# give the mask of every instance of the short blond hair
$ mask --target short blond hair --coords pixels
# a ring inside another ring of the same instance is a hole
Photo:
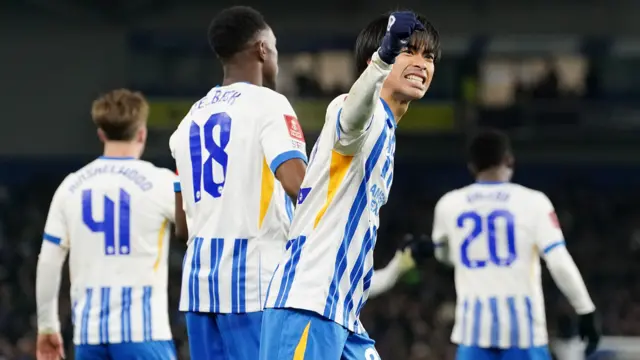
[[[133,91],[126,89],[117,89],[103,95],[94,100],[92,105],[91,114],[93,121],[97,127],[101,129],[109,140],[120,141],[127,141],[132,140],[140,127],[146,124],[149,113],[149,105],[142,93]]]

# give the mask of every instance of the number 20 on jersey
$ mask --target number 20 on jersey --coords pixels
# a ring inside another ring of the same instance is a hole
[[[460,229],[468,229],[470,224],[470,231],[463,240],[460,247],[460,260],[463,265],[468,268],[483,268],[490,264],[501,267],[509,267],[517,258],[515,239],[515,228],[514,217],[512,213],[506,210],[492,210],[487,216],[481,215],[474,211],[464,212],[457,219],[457,227]],[[488,246],[489,258],[473,258],[470,254],[470,248],[473,243],[476,246]],[[506,240],[507,249],[506,254],[499,254],[498,247],[498,240]],[[504,223],[504,233],[500,233],[502,229],[498,224],[500,222]]]

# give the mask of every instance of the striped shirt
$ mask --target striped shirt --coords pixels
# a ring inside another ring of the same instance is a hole
[[[564,245],[564,239],[552,204],[543,193],[512,183],[477,183],[449,192],[437,203],[434,216],[433,237],[436,246],[442,246],[446,243],[449,248],[450,260],[455,268],[455,283],[457,296],[456,317],[451,339],[457,344],[487,348],[528,348],[547,344],[547,338],[544,301],[541,282],[540,256],[544,256],[558,247]]]
[[[175,190],[181,190],[189,226],[189,242],[184,261],[180,305],[180,311],[220,313],[241,313],[262,311],[266,288],[284,247],[292,210],[292,206],[281,185],[275,178],[276,169],[287,160],[297,158],[307,161],[304,137],[294,111],[285,97],[269,89],[244,83],[237,83],[226,86],[213,88],[204,98],[194,104],[170,139],[170,147],[177,166],[180,181]]]
[[[395,133],[396,123],[390,110],[383,100],[378,101],[373,115],[364,132],[356,136],[345,134],[340,125],[340,112],[345,99],[344,95],[334,100],[328,107],[326,123],[312,151],[309,165],[299,196],[285,252],[274,275],[268,290],[266,308],[293,308],[313,311],[355,332],[364,332],[359,320],[359,314],[367,299],[373,273],[373,252],[379,220],[379,210],[386,203],[392,183],[395,146]]]
[[[169,323],[167,293],[169,224],[174,218],[174,199],[172,188],[175,176],[170,170],[157,168],[150,163],[132,158],[113,158],[101,157],[74,173],[67,176],[57,190],[51,204],[45,227],[44,241],[69,251],[72,310],[75,344],[108,344],[162,340],[172,339]]]

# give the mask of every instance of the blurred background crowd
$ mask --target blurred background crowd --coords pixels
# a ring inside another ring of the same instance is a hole
[[[312,146],[324,120],[324,110],[334,95],[347,91],[356,77],[351,52],[358,31],[370,18],[400,5],[424,13],[441,32],[443,52],[429,94],[413,106],[398,128],[394,185],[388,205],[382,210],[382,224],[376,250],[376,268],[386,265],[404,236],[430,234],[433,205],[443,193],[471,181],[466,172],[463,153],[466,137],[481,125],[506,129],[513,137],[517,157],[515,181],[545,191],[555,204],[570,248],[602,316],[605,341],[600,359],[640,359],[640,207],[640,104],[640,76],[640,23],[635,20],[640,4],[632,0],[431,0],[406,0],[400,4],[360,0],[293,3],[287,0],[243,1],[264,13],[278,37],[280,56],[279,90],[290,98],[305,132],[308,146]],[[83,1],[8,0],[0,2],[0,54],[0,102],[3,120],[0,126],[0,360],[33,360],[35,340],[35,269],[45,217],[53,192],[64,176],[101,153],[89,116],[90,101],[102,92],[123,86],[143,91],[151,102],[150,137],[145,158],[172,169],[167,138],[188,107],[221,79],[221,69],[207,48],[206,27],[216,11],[236,1],[173,0]],[[452,272],[431,260],[405,276],[393,290],[365,305],[362,318],[383,360],[429,360],[452,359],[454,348],[449,341],[455,299]],[[574,313],[545,272],[549,331],[555,340],[575,337]],[[172,242],[170,285],[174,332],[182,359],[188,359],[183,318],[176,310],[184,244]],[[68,284],[63,284],[60,305],[67,342],[70,346]]]

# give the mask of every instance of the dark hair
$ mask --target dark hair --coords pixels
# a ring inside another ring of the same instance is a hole
[[[261,13],[250,7],[244,6],[233,6],[222,11],[214,17],[209,27],[208,33],[209,43],[213,51],[218,57],[223,62],[229,59],[242,50],[255,35],[262,30],[269,27]]]
[[[479,172],[487,169],[501,165],[505,160],[505,158],[511,154],[511,143],[509,137],[504,133],[498,130],[492,129],[487,129],[474,136],[469,147],[469,160],[475,171]]]
[[[391,12],[381,15],[368,24],[360,33],[356,41],[355,54],[357,73],[360,74],[365,70],[372,55],[380,46],[385,35],[389,17]],[[434,60],[440,59],[440,44],[439,33],[431,23],[422,15],[416,14],[417,19],[424,25],[426,31],[416,31],[410,40],[409,44],[418,48],[426,47],[426,52],[434,54]]]

